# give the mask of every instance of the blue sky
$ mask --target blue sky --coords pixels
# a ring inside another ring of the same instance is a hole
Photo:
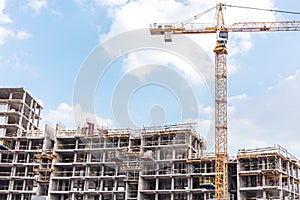
[[[187,19],[215,5],[215,1],[193,0],[180,1],[172,0],[137,0],[133,1],[121,0],[71,0],[67,1],[51,0],[28,0],[24,1],[12,0],[6,1],[0,0],[0,87],[23,87],[43,103],[44,108],[43,117],[44,123],[54,124],[59,121],[68,128],[75,128],[73,117],[73,95],[76,79],[84,62],[95,48],[117,35],[140,28],[147,28],[151,22],[171,22]],[[279,143],[300,158],[299,135],[300,129],[298,124],[300,105],[300,66],[299,62],[300,42],[299,32],[276,32],[278,33],[231,34],[228,46],[229,52],[228,60],[229,74],[228,86],[229,106],[229,137],[230,151],[234,153],[239,148],[270,146]],[[131,119],[138,126],[165,123],[169,124],[197,120],[199,124],[199,133],[208,140],[208,149],[212,149],[213,136],[212,129],[213,103],[210,90],[190,68],[189,64],[167,53],[143,52],[134,52],[122,55],[110,65],[99,81],[95,91],[95,110],[98,122],[102,125],[117,126],[116,119],[117,112],[112,109],[115,89],[128,77],[135,78],[130,80],[139,83],[137,90],[133,90],[129,99],[120,99],[126,101]],[[161,87],[156,83],[143,85],[144,81],[156,79],[158,74],[181,74],[185,85],[177,85],[190,87],[197,98],[197,106],[198,118],[183,118],[182,113],[188,108],[182,107],[179,95],[167,87]],[[289,15],[252,11],[241,9],[228,8],[224,11],[226,24],[242,21],[263,21],[300,20],[300,15]],[[300,1],[258,0],[250,1],[224,0],[226,4],[294,11],[300,11]],[[189,38],[201,46],[213,63],[213,49],[215,42],[215,36],[194,35]],[[152,63],[167,66],[167,72],[161,68],[151,71],[147,67],[137,68]],[[198,20],[202,22],[214,22],[214,11]],[[89,113],[82,112],[83,119],[90,117]],[[153,113],[159,120],[151,119]]]

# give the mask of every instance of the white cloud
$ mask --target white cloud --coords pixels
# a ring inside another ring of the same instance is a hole
[[[233,104],[235,108],[234,112],[229,113],[229,119],[230,125],[229,127],[230,145],[241,148],[265,146],[271,146],[274,144],[279,144],[289,150],[296,155],[300,156],[300,150],[299,145],[295,145],[295,143],[300,143],[299,136],[300,129],[298,125],[299,118],[300,102],[297,100],[300,99],[300,93],[298,92],[300,88],[300,69],[288,78],[281,79],[276,85],[272,86],[272,89],[266,89],[266,91],[258,96],[249,98],[244,94],[234,100],[236,100]]]
[[[251,98],[251,96],[250,98],[247,94],[243,93],[245,94],[235,95],[237,96],[232,96],[227,98],[228,102],[228,106],[227,107],[229,116],[232,112],[233,114],[236,110],[236,106],[235,105],[247,100]]]
[[[2,13],[5,7],[6,0],[2,0],[1,2],[0,0],[0,13]]]
[[[198,106],[199,111],[202,116],[203,113],[203,115],[212,117],[214,113],[212,112],[214,112],[214,108],[210,107],[212,106],[207,106],[202,104]]]
[[[111,126],[112,122],[112,120],[108,119],[104,119],[97,116],[96,115],[96,119],[94,113],[90,113],[82,112],[81,108],[77,105],[74,110],[73,106],[69,105],[66,103],[60,103],[56,109],[54,110],[50,110],[45,114],[44,121],[53,125],[53,123],[58,123],[62,124],[68,129],[76,129],[78,125],[79,126],[81,127],[86,125],[86,120],[91,120],[95,122],[97,126],[107,126],[107,127]],[[76,124],[75,122],[74,115],[74,111],[75,109],[76,116],[80,118],[76,119],[79,120]]]
[[[0,27],[0,45],[3,45],[5,42],[6,38],[10,37],[14,34],[13,33],[12,31],[1,26]],[[0,2],[0,22],[2,22],[1,18],[2,18],[4,14],[3,15],[3,11],[5,8],[5,0],[1,1]],[[4,20],[5,22],[5,19]]]
[[[253,45],[251,39],[251,34],[249,33],[230,33],[229,44],[228,44],[230,51],[230,57],[233,57],[242,52],[246,52],[250,50],[251,49]]]
[[[293,75],[291,75],[287,77],[286,76],[285,80],[292,80],[296,77]]]
[[[47,113],[45,114],[44,121],[51,124],[54,123],[61,123],[67,127],[70,128],[74,129],[76,127],[75,124],[73,116],[73,108],[67,104],[65,103],[61,103],[55,110],[51,110]]]
[[[8,15],[2,13],[1,15],[0,13],[0,23],[7,24],[14,22],[10,19]],[[1,10],[0,12],[1,14]]]
[[[104,6],[118,6],[123,5],[127,3],[127,0],[96,0],[97,5]]]
[[[5,43],[7,39],[16,39],[20,40],[25,39],[30,37],[30,34],[24,31],[15,31],[10,29],[3,26],[0,26],[0,45],[6,44]],[[5,8],[5,0],[1,1],[0,2],[0,23],[6,24],[11,23],[12,23],[12,21],[9,17],[9,16],[3,13],[3,11]]]
[[[50,12],[54,15],[59,16],[57,17],[62,17],[63,16],[62,13],[55,9],[51,9]]]
[[[95,7],[98,6],[94,4],[96,4],[95,1],[91,0],[74,0],[75,3],[79,6],[82,11],[85,11],[93,13],[95,12]]]
[[[30,33],[29,33],[25,31],[14,31],[0,26],[0,45],[6,44],[5,43],[7,39],[14,39],[21,40],[29,38],[31,36]]]
[[[250,99],[250,97],[246,94],[244,93],[239,95],[228,97],[228,101],[229,103],[233,103],[237,101]]]
[[[149,28],[149,25],[155,22],[162,23],[184,21],[184,20],[192,17],[202,11],[211,8],[216,5],[215,2],[200,0],[191,0],[185,3],[173,0],[167,0],[163,1],[157,0],[150,1],[146,0],[127,1],[123,0],[115,1],[107,0],[103,1],[97,1],[99,5],[109,5],[108,12],[112,22],[109,31],[103,34],[100,34],[99,39],[102,42],[114,36],[127,31],[142,28]],[[230,8],[229,7],[224,10],[224,16],[226,24],[229,25],[235,22],[260,21],[275,21],[275,15],[271,12],[264,12],[253,10]],[[230,58],[244,52],[248,52],[253,46],[251,33],[231,33],[229,37],[228,49]],[[198,34],[194,35],[187,35],[196,42],[207,52],[208,52],[212,60],[214,60],[213,50],[215,46],[215,34]],[[228,0],[223,3],[229,4],[253,7],[268,8],[272,9],[274,6],[273,0],[265,0],[249,2],[243,2],[236,0]],[[197,23],[213,23],[215,19],[215,15],[214,10],[195,21]],[[234,59],[229,59],[228,70],[229,75],[237,72],[241,68],[234,63]],[[191,74],[193,73],[186,71],[192,68],[184,68],[184,73],[193,75]],[[135,65],[138,66],[138,61],[144,60],[140,58],[135,60]],[[160,62],[165,62],[161,59],[168,59],[161,56]],[[141,76],[151,72],[145,72],[145,74],[138,74]],[[206,8],[201,10],[199,12],[199,8]],[[156,38],[160,36],[152,36]],[[163,40],[163,36],[161,36],[162,42]],[[176,64],[179,66],[180,62]]]
[[[32,10],[34,13],[32,14],[36,15],[39,15],[42,8],[46,8],[47,6],[47,1],[45,0],[28,0],[27,4],[23,7],[26,9]]]
[[[144,81],[147,75],[152,74],[151,68],[143,68],[143,70],[133,70],[139,67],[145,65],[154,64],[166,67],[170,67],[187,80],[190,84],[199,84],[204,82],[203,78],[203,74],[199,74],[190,64],[178,56],[176,55],[161,51],[149,50],[142,51],[134,52],[128,54],[127,58],[124,59],[123,64],[123,69],[125,72],[137,77],[139,80]]]
[[[239,71],[240,70],[240,66],[236,65],[234,61],[234,59],[228,59],[227,65],[228,75],[232,75]]]
[[[31,34],[25,31],[19,31],[15,33],[15,38],[19,40],[26,39],[31,37]]]
[[[174,21],[174,19],[178,20],[178,17],[183,14],[184,7],[182,3],[171,0],[162,1],[156,0],[151,1],[141,0],[136,1],[131,1],[128,3],[121,6],[113,7],[109,8],[109,13],[112,19],[112,23],[110,29],[110,30],[107,34],[101,35],[101,42],[108,38],[112,36],[116,35],[120,33],[135,29],[144,28],[148,28],[151,23],[160,21],[163,22]],[[183,20],[186,16],[182,18]]]
[[[0,3],[0,23],[6,24],[14,22],[9,18],[9,16],[3,13],[3,11],[5,8],[6,1],[5,0],[1,0]]]
[[[14,33],[10,30],[0,26],[0,45],[1,45],[5,44],[5,40],[10,37],[13,37],[14,35]]]
[[[24,71],[28,72],[32,70],[29,66],[30,65],[23,63],[25,62],[21,60],[25,59],[23,58],[28,56],[27,55],[22,53],[20,54],[21,53],[16,53],[12,55],[8,60],[8,65],[15,71]]]
[[[140,66],[149,64],[153,64],[152,61],[154,61],[150,59],[149,56],[145,57],[144,56],[142,57],[146,59],[142,61],[139,59],[143,58],[139,56],[146,54],[148,55],[150,54],[139,52],[137,53],[131,53],[124,59],[123,64],[123,69],[125,72],[137,77],[140,81],[144,81],[147,75],[151,73],[151,68],[145,68],[142,70],[136,71],[138,70],[133,70]],[[144,61],[147,60],[146,62]]]
[[[37,76],[39,72],[39,69],[36,67],[29,64],[29,60],[33,57],[27,52],[22,51],[20,52],[16,52],[11,55],[8,55],[0,59],[0,63],[3,67],[7,69],[13,73],[25,73],[33,77]]]

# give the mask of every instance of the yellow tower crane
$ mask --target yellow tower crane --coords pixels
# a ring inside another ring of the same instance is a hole
[[[216,158],[215,177],[215,199],[229,199],[228,194],[228,141],[227,108],[227,54],[228,54],[226,46],[228,38],[228,32],[262,32],[285,31],[300,31],[300,21],[289,21],[267,22],[244,22],[234,23],[227,27],[224,22],[223,11],[223,7],[227,6],[232,7],[271,11],[295,14],[300,14],[297,12],[293,12],[274,10],[237,6],[226,5],[221,3],[214,7],[181,23],[173,23],[161,24],[155,23],[151,25],[150,29],[151,35],[164,35],[166,42],[172,42],[172,34],[192,34],[215,33],[217,34],[216,46],[214,50],[215,56],[215,154]],[[190,22],[198,18],[198,17],[216,8],[217,9],[216,18],[216,22],[214,26],[207,26],[206,24],[192,23]]]

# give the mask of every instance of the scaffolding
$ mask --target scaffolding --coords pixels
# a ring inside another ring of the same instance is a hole
[[[74,199],[79,198],[78,195],[83,193],[82,198],[88,198],[93,195],[100,199],[129,199],[133,200],[142,199],[147,199],[147,191],[141,192],[142,184],[147,184],[155,179],[159,190],[163,190],[172,186],[173,196],[177,198],[178,192],[188,187],[188,183],[193,179],[185,177],[189,172],[190,165],[185,161],[193,154],[200,153],[204,150],[205,146],[204,140],[196,133],[191,124],[183,124],[167,126],[145,127],[142,129],[106,129],[96,127],[89,123],[88,126],[80,129],[68,131],[59,126],[57,127],[56,142],[54,148],[54,152],[57,156],[53,158],[53,174],[50,181],[50,199],[69,198]],[[154,198],[159,199],[165,194],[158,191]],[[153,177],[149,177],[150,174],[159,176],[157,178]],[[195,196],[195,194],[190,193],[189,196]],[[65,194],[68,190],[71,194]],[[70,180],[66,177],[72,177]],[[199,183],[199,175],[197,178]]]
[[[279,145],[274,145],[276,146],[262,148],[250,149],[245,149],[239,150],[237,158],[238,158],[238,172],[239,186],[238,199],[283,199],[287,198],[294,199],[299,199],[299,176],[300,168],[299,161],[285,149]]]
[[[213,197],[215,190],[215,164],[216,160],[214,152],[204,152],[206,146],[204,141],[193,128],[191,124],[183,124],[167,126],[145,127],[141,129],[111,129],[104,127],[97,127],[90,123],[85,127],[74,130],[66,130],[58,125],[54,131],[48,127],[43,131],[27,131],[17,132],[15,137],[5,137],[6,141],[11,145],[10,149],[0,151],[0,199],[10,200],[17,199],[24,200],[34,196],[36,199],[40,196],[56,200],[66,199],[71,200],[79,199],[86,200],[94,199],[105,200],[111,199],[118,200],[158,200],[162,199],[171,200],[189,200],[200,199],[207,200]],[[299,199],[300,169],[298,160],[286,150],[277,144],[276,146],[257,149],[242,149],[238,151],[237,157],[230,157],[228,162],[229,192],[232,199]]]
[[[54,147],[53,170],[50,180],[49,193],[51,199],[60,199],[64,198],[77,199],[95,198],[100,199],[128,199],[135,200],[140,199],[145,200],[149,199],[157,200],[161,199],[176,200],[208,199],[213,197],[215,190],[215,165],[216,159],[213,152],[205,153],[205,142],[195,131],[190,124],[185,124],[166,126],[145,127],[141,129],[99,129],[90,124],[87,127],[69,132],[58,127],[56,137],[56,142]],[[229,184],[229,194],[234,199],[249,199],[286,197],[288,196],[299,197],[299,164],[297,159],[280,146],[269,148],[239,150],[237,157],[230,157],[228,162]]]
[[[37,186],[38,182],[42,177],[37,169],[42,170],[38,161],[37,162],[37,157],[42,151],[44,140],[42,131],[34,131],[30,130],[28,131],[20,130],[22,131],[16,132],[14,137],[8,136],[4,137],[7,142],[2,145],[9,146],[9,148],[1,149],[0,152],[0,188],[0,199],[8,200],[17,199],[30,199],[32,195],[37,195]],[[49,176],[44,180],[49,180],[51,176]]]

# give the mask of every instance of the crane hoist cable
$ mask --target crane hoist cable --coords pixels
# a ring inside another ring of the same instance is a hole
[[[244,9],[255,10],[271,12],[283,13],[288,14],[300,15],[300,12],[289,11],[283,10],[270,9],[260,8],[255,7],[243,6],[223,4],[224,7],[228,7]],[[178,23],[174,23],[175,26],[183,26],[195,20],[200,19],[198,18],[208,13],[216,8],[216,6],[214,6],[209,9],[196,15],[183,21]]]
[[[216,8],[215,6],[205,11],[193,16],[194,17],[192,17],[177,24],[175,25],[185,25],[197,19],[207,13],[215,9]]]
[[[249,9],[256,10],[265,11],[276,12],[280,13],[291,14],[300,15],[300,12],[289,11],[279,10],[269,9],[259,8],[244,6],[228,5],[226,3],[225,7],[231,7],[236,8]]]

